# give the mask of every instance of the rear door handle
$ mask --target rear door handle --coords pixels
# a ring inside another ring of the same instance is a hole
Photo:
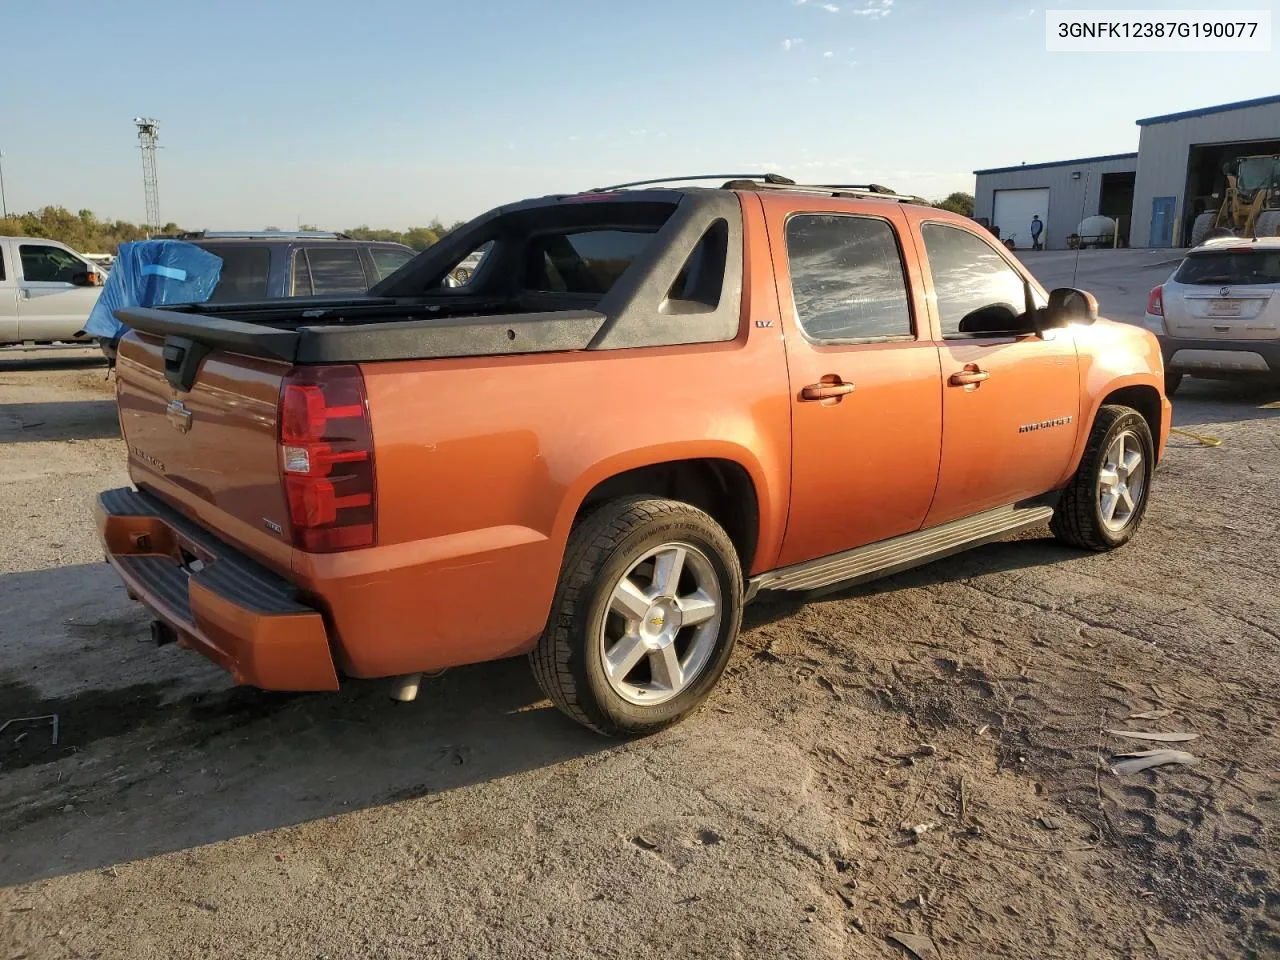
[[[976,367],[972,367],[952,374],[949,378],[949,384],[953,386],[962,386],[975,385],[990,378],[990,373]]]
[[[839,382],[820,382],[803,387],[800,394],[801,401],[818,401],[837,398],[853,392],[855,386],[851,383]]]

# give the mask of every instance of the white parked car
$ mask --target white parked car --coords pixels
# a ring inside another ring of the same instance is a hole
[[[0,346],[21,343],[64,341],[92,341],[93,337],[83,334],[83,327],[98,297],[106,272],[66,245],[51,240],[27,237],[0,237]]]
[[[1208,241],[1190,251],[1166,282],[1150,291],[1144,324],[1156,334],[1161,345],[1166,371],[1166,393],[1173,394],[1185,375],[1216,379],[1255,378],[1280,378],[1280,237],[1245,239],[1227,237]]]

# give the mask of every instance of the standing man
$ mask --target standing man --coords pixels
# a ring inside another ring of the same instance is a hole
[[[1030,226],[1030,230],[1033,241],[1033,250],[1042,250],[1041,237],[1043,230],[1043,224],[1038,215],[1034,215]]]

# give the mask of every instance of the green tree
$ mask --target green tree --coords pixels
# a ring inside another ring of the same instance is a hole
[[[969,217],[973,216],[975,201],[974,195],[962,192],[953,192],[944,199],[934,203],[935,207]]]
[[[14,213],[0,220],[0,236],[25,236],[56,240],[84,253],[117,253],[120,243],[146,239],[150,232],[147,227],[121,220],[108,221],[99,219],[91,210],[83,209],[73,213],[61,206],[47,206],[27,213]],[[398,242],[417,250],[428,248],[464,222],[459,221],[447,226],[434,218],[431,223],[401,231],[364,225],[343,231],[356,239]],[[175,236],[186,231],[176,223],[168,222],[159,231],[161,235]],[[319,229],[309,223],[302,228],[308,230]],[[271,231],[279,228],[267,227]]]

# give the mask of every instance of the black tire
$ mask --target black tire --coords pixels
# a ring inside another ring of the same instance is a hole
[[[1190,239],[1190,246],[1194,248],[1199,246],[1207,239],[1210,232],[1214,227],[1217,216],[1217,211],[1210,211],[1199,214],[1193,222]]]
[[[649,497],[632,497],[606,503],[580,522],[570,535],[547,627],[529,656],[535,679],[559,710],[580,723],[606,736],[627,737],[647,735],[677,722],[698,707],[718,681],[733,650],[740,626],[743,601],[743,578],[737,553],[727,534],[709,515],[686,503]],[[707,560],[721,591],[720,619],[705,666],[676,696],[659,704],[641,705],[626,700],[609,683],[598,645],[614,587],[645,553],[669,542],[691,545]]]
[[[1184,374],[1180,372],[1166,372],[1164,382],[1165,392],[1166,396],[1172,396],[1176,393],[1182,382]]]
[[[1079,467],[1062,494],[1050,524],[1051,530],[1058,539],[1073,546],[1100,552],[1115,549],[1128,541],[1140,526],[1148,505],[1155,463],[1154,445],[1148,424],[1141,414],[1131,408],[1117,405],[1108,405],[1101,408],[1095,420]],[[1099,476],[1107,452],[1117,437],[1127,431],[1136,437],[1141,448],[1145,471],[1141,492],[1126,523],[1119,529],[1112,529],[1104,520],[1099,499]]]

